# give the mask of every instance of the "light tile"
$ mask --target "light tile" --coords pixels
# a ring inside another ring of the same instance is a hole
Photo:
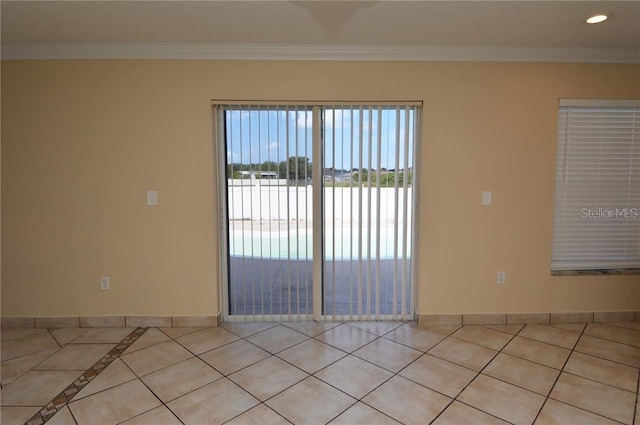
[[[346,352],[352,352],[379,337],[377,335],[343,324],[317,336],[314,338],[333,346]]]
[[[483,371],[483,373],[490,376],[537,393],[547,397],[558,376],[561,371],[546,366],[506,354],[500,353]]]
[[[450,425],[473,424],[496,425],[507,425],[509,423],[479,410],[456,401],[454,401],[431,425]]]
[[[54,348],[59,348],[59,346],[53,337],[48,332],[42,333],[36,334],[6,342],[2,342],[0,352],[1,361],[4,361]]]
[[[543,396],[484,375],[479,375],[461,394],[457,399],[462,402],[499,418],[517,425],[524,424],[530,425],[535,420],[536,416],[545,400]]]
[[[278,322],[228,322],[221,324],[221,326],[231,332],[243,338],[247,337],[266,330],[274,327],[278,326]]]
[[[550,397],[556,400],[627,424],[631,424],[633,420],[634,409],[636,400],[636,394],[602,384],[583,378],[566,373],[562,373],[551,393]]]
[[[506,324],[506,314],[464,314],[463,317],[463,324],[478,325],[491,324],[489,325],[500,324]]]
[[[173,316],[171,319],[171,323],[173,327],[213,327],[218,326],[219,320],[219,316]]]
[[[220,327],[211,327],[213,328],[208,328],[176,338],[176,341],[185,347],[194,354],[200,354],[213,349],[230,343],[239,339],[239,337]]]
[[[126,421],[121,424],[125,425],[183,425],[178,418],[165,406],[160,406]]]
[[[603,323],[589,323],[583,334],[591,336],[637,347],[640,347],[640,330],[630,329],[618,326],[614,326]]]
[[[161,405],[161,402],[138,380],[134,380],[82,399],[77,401],[73,401],[68,405],[75,419],[81,424],[97,424],[106,425],[117,424]]]
[[[267,399],[306,378],[308,374],[276,357],[271,357],[228,376],[230,379],[257,398],[262,401]]]
[[[270,354],[256,346],[243,340],[239,340],[219,348],[204,353],[198,356],[226,376],[243,368],[251,365],[270,356]]]
[[[573,352],[568,361],[563,371],[622,389],[633,392],[637,391],[638,375],[639,369],[577,352]]]
[[[404,424],[421,424],[430,423],[451,401],[451,399],[434,391],[399,376],[395,376],[365,397],[362,401],[398,421]]]
[[[176,338],[192,333],[202,330],[202,328],[198,327],[193,328],[187,327],[182,327],[166,328],[162,327],[164,328],[159,328],[161,331],[171,338]]]
[[[611,325],[635,330],[640,331],[640,321],[636,320],[638,321],[632,322],[618,322],[608,323]]]
[[[487,365],[497,353],[497,351],[484,347],[450,337],[446,339],[427,352],[428,353],[457,364],[474,370],[479,371]]]
[[[451,335],[458,339],[476,344],[495,350],[500,350],[513,338],[511,335],[485,327],[474,325],[465,325],[454,333]]]
[[[64,346],[72,342],[90,330],[86,328],[60,328],[58,329],[53,329],[50,331],[53,336],[56,340],[60,346]]]
[[[40,318],[36,317],[34,320],[34,326],[37,328],[75,328],[79,327],[79,317],[44,317]]]
[[[477,376],[477,372],[436,357],[426,354],[400,372],[401,376],[444,394],[450,397],[454,398]]]
[[[284,325],[299,332],[303,333],[311,337],[316,336],[327,331],[328,330],[340,325],[340,322],[285,322]]]
[[[353,352],[353,355],[368,361],[378,366],[393,372],[398,372],[422,355],[422,352],[383,338],[380,338]]]
[[[130,381],[136,379],[136,375],[124,364],[120,358],[117,358],[105,369],[80,391],[73,399],[77,400],[117,386]]]
[[[165,316],[128,316],[125,318],[126,326],[131,327],[172,327],[172,322],[171,317]]]
[[[274,397],[266,402],[268,406],[293,423],[298,424],[311,424],[326,423],[340,414],[356,402],[356,400],[341,392],[314,377],[310,377]]]
[[[403,325],[384,335],[385,339],[391,340],[396,342],[424,352],[431,348],[444,339],[446,336],[423,327],[420,327],[412,323]]]
[[[0,381],[1,385],[5,386],[21,376],[58,351],[58,348],[54,348],[43,351],[16,358],[2,362],[1,371],[1,377]]]
[[[483,327],[495,330],[513,335],[515,335],[526,325],[520,324],[503,324],[505,325],[485,324],[487,325],[482,325]]]
[[[583,335],[576,346],[575,351],[613,361],[636,367],[640,367],[640,348],[628,345],[589,336]]]
[[[164,333],[158,329],[154,328],[149,329],[132,344],[126,351],[127,354],[164,342],[168,341],[170,338]]]
[[[556,346],[551,345],[526,338],[516,336],[503,350],[502,352],[550,367],[557,369],[562,369],[570,353],[569,350]]]
[[[128,354],[121,355],[121,359],[140,377],[180,362],[194,356],[180,345],[173,341],[168,341],[163,343],[153,346]]]
[[[455,332],[456,331],[462,326],[461,324],[451,325],[434,325],[428,324],[424,325],[420,324],[419,327],[439,333],[448,336]]]
[[[584,330],[587,324],[588,323],[553,323],[549,325],[549,326],[573,332],[579,333],[581,334]]]
[[[264,404],[261,404],[236,417],[232,420],[226,423],[226,425],[289,425],[289,422]]]
[[[195,357],[185,361],[147,375],[141,379],[153,392],[159,398],[166,403],[187,393],[221,378],[223,376],[199,358]]]
[[[284,350],[309,338],[308,336],[294,330],[281,325],[277,326],[253,335],[247,338],[248,341],[271,353],[276,353]]]
[[[352,326],[365,331],[381,336],[387,333],[404,324],[403,322],[395,321],[364,321],[360,322],[347,322],[347,325]]]
[[[333,425],[352,425],[356,424],[379,425],[397,425],[400,423],[393,419],[359,401],[328,424]]]
[[[118,327],[112,328],[92,328],[72,342],[76,344],[85,343],[107,343],[116,344],[120,342],[136,328]]]
[[[183,396],[167,404],[168,408],[186,425],[221,424],[245,412],[258,404],[258,400],[226,378],[223,378]]]
[[[569,424],[584,425],[619,425],[619,423],[606,418],[552,399],[548,399],[536,420],[535,425],[565,425]]]
[[[36,407],[32,406],[28,407],[15,407],[0,407],[0,417],[3,425],[23,425],[39,411],[42,407]]]
[[[350,355],[316,373],[315,376],[320,379],[354,397],[360,399],[394,375],[388,371]]]
[[[334,362],[347,355],[346,353],[331,346],[313,339],[310,339],[301,343],[279,353],[277,356],[311,374],[316,372]]]
[[[72,370],[85,371],[95,364],[99,360],[113,348],[113,344],[68,344],[34,368],[36,370]]]
[[[507,314],[507,324],[533,324],[550,323],[550,314],[546,313],[525,313],[523,314]]]
[[[0,402],[2,406],[44,406],[62,391],[80,375],[77,371],[29,371],[13,382],[0,390]]]
[[[85,328],[90,328],[107,327],[111,328],[116,327],[125,327],[126,322],[124,316],[97,316],[95,317],[80,317],[80,327]]]
[[[538,325],[534,324],[532,325],[528,325],[517,335],[524,337],[546,343],[569,349],[573,348],[580,337],[579,333],[569,331],[548,325]]]
[[[37,334],[49,332],[47,329],[33,328],[2,328],[0,331],[0,340],[4,343],[17,339],[19,339]]]
[[[50,420],[45,423],[48,425],[76,425],[76,423],[68,407],[69,406],[65,406],[53,416]]]

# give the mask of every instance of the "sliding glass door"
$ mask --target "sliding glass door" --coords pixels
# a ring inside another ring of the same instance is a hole
[[[225,320],[323,320],[410,319],[413,308],[413,269],[412,265],[414,214],[413,199],[415,144],[418,129],[417,116],[418,105],[414,103],[387,105],[304,104],[300,105],[214,103],[223,213],[221,253]]]

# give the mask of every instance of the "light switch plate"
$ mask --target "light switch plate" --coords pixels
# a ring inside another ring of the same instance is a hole
[[[110,280],[108,276],[104,276],[100,278],[100,284],[101,290],[110,290]]]
[[[483,191],[482,194],[482,205],[484,206],[488,206],[492,204],[492,192],[490,191]]]
[[[153,190],[148,190],[147,193],[147,205],[152,206],[157,206],[158,204],[158,198],[157,191]]]

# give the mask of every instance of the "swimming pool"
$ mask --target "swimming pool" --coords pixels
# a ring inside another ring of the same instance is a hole
[[[239,230],[230,231],[229,240],[230,256],[260,258],[307,260],[312,259],[312,246],[313,238],[312,231],[308,229],[293,229],[289,231],[263,231]],[[381,228],[376,231],[362,234],[362,250],[360,250],[360,239],[357,233],[357,229],[328,229],[324,234],[325,259],[347,260],[361,258],[382,259],[405,258],[403,236],[400,229],[396,244],[394,228]],[[411,237],[407,234],[406,258],[410,258],[411,250]]]

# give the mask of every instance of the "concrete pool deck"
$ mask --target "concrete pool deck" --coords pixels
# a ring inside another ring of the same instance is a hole
[[[295,260],[233,257],[229,260],[230,271],[229,302],[232,315],[269,315],[312,314],[312,260]],[[358,313],[358,299],[359,265],[357,261],[328,261],[324,268],[324,315],[344,315]],[[377,301],[376,288],[379,273],[380,314],[393,314],[393,289],[395,260],[386,260],[364,262],[362,272],[362,311],[374,314]],[[406,278],[405,297],[406,303],[405,310],[409,311],[410,277],[407,273]],[[401,312],[401,291],[398,287],[396,295],[396,314]],[[401,260],[397,260],[397,280],[402,281]]]

